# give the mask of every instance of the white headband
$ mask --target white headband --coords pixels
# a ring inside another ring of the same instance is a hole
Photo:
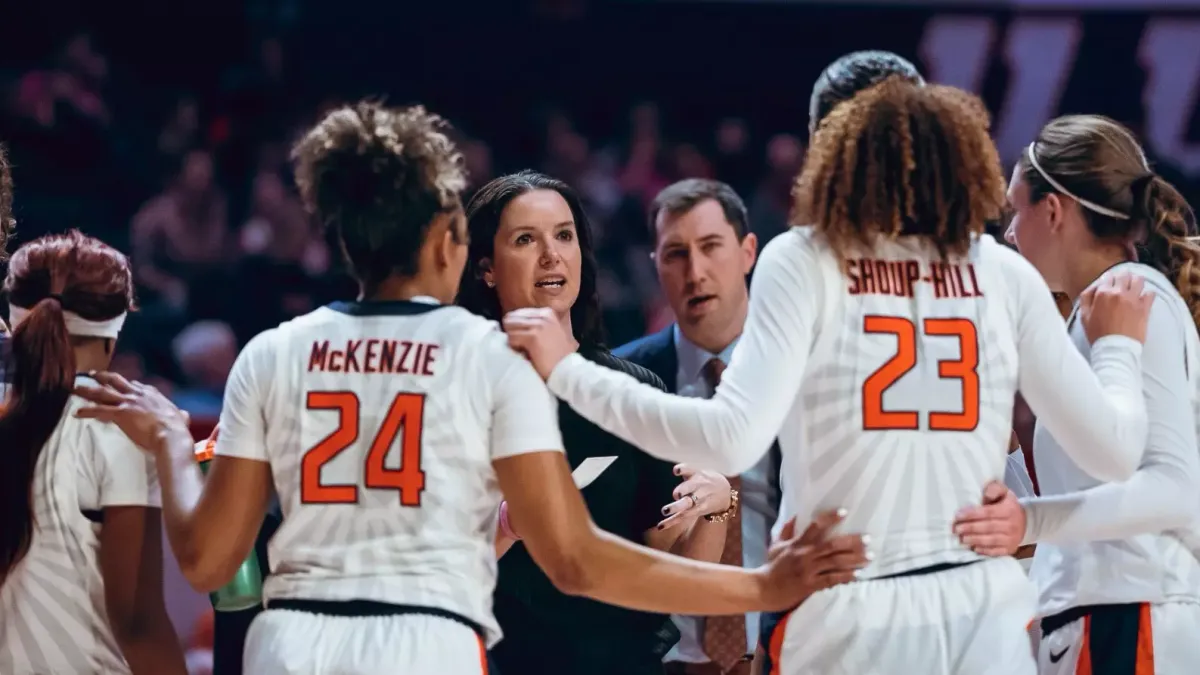
[[[1031,165],[1045,181],[1051,185],[1056,191],[1075,200],[1082,206],[1096,213],[1121,220],[1129,220],[1130,216],[1115,210],[1107,208],[1073,194],[1043,170],[1037,162],[1035,149],[1036,141],[1028,146],[1026,154]]]
[[[97,337],[114,339],[118,337],[126,318],[126,313],[122,313],[116,317],[105,321],[94,321],[86,319],[73,312],[63,310],[64,320],[69,335],[84,337]],[[9,318],[13,329],[27,317],[31,310],[14,305],[9,303]]]

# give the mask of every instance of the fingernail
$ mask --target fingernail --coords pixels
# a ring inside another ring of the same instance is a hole
[[[869,545],[871,540],[869,535],[864,534],[861,538],[862,544],[863,542],[864,547]]]
[[[664,507],[664,508],[661,509],[663,515],[668,515],[669,513],[669,508]]]
[[[673,469],[675,475],[679,475],[681,474],[681,470],[677,467]]]
[[[956,525],[953,529],[953,533],[957,535],[961,535],[962,533],[962,529],[964,529],[960,526]]]
[[[657,530],[663,530],[665,526],[662,524],[658,524],[656,527]]]
[[[856,579],[861,579],[864,574],[863,570],[861,569],[858,569],[854,570],[853,575]]]
[[[864,555],[864,556],[867,561],[871,561],[875,559],[875,555],[874,553],[870,551],[866,551]]]
[[[838,517],[843,518],[847,516],[848,512],[849,511],[845,508],[841,508],[837,509],[836,514]]]

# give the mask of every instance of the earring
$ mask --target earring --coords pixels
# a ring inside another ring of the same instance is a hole
[[[490,288],[494,288],[495,286],[495,282],[491,280],[487,280],[489,281],[486,281],[486,285]]]

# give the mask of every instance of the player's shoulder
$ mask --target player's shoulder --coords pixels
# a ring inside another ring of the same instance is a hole
[[[1179,295],[1176,285],[1161,271],[1141,262],[1127,261],[1113,266],[1100,275],[1091,285],[1095,285],[1115,274],[1124,273],[1132,274],[1140,277],[1144,280],[1146,288],[1159,295],[1179,296],[1179,300],[1183,302],[1182,296]]]
[[[605,349],[597,349],[581,350],[580,354],[589,360],[597,364],[633,377],[643,384],[647,384],[661,390],[666,391],[666,387],[662,379],[647,368],[620,357]]]
[[[764,272],[777,281],[785,281],[789,284],[798,284],[811,289],[822,275],[840,275],[837,265],[831,263],[836,259],[826,239],[812,226],[794,226],[774,237],[762,247],[756,266],[755,277]]]
[[[991,235],[984,234],[978,236],[972,244],[968,255],[972,263],[986,271],[994,270],[1005,286],[1010,287],[1014,284],[1026,284],[1032,281],[1044,285],[1040,274],[1027,259],[1014,249],[995,240]]]
[[[829,250],[826,239],[811,225],[792,226],[773,238],[763,246],[762,256],[773,256],[788,255],[813,256]]]

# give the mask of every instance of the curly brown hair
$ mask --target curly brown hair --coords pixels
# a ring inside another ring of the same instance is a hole
[[[296,180],[304,205],[337,235],[354,276],[369,288],[391,275],[411,276],[417,272],[418,252],[431,223],[440,214],[461,211],[461,194],[467,184],[463,157],[447,134],[451,127],[440,117],[419,106],[397,109],[366,101],[332,111],[303,137],[292,150]]]
[[[4,146],[0,144],[0,261],[4,261],[7,257],[7,242],[15,227],[16,222],[12,215],[13,203],[13,184],[10,166]]]
[[[1131,131],[1116,121],[1099,115],[1070,115],[1057,118],[1046,125],[1018,162],[1022,177],[1029,187],[1031,202],[1037,203],[1058,190],[1046,179],[1046,174],[1073,196],[1126,217],[1116,217],[1086,208],[1081,209],[1089,230],[1098,240],[1135,247],[1140,261],[1157,269],[1174,282],[1196,322],[1200,325],[1200,247],[1195,240],[1197,225],[1193,209],[1177,189],[1151,169],[1142,148]],[[1031,153],[1036,160],[1037,167],[1030,160]]]
[[[942,256],[966,253],[973,236],[983,232],[986,223],[999,219],[1005,202],[1005,181],[996,149],[989,136],[990,118],[978,97],[953,87],[917,84],[906,78],[892,77],[835,106],[815,134],[802,171],[793,188],[793,223],[813,225],[840,257],[846,259],[853,248],[870,250],[877,237],[922,236],[929,238]]]

